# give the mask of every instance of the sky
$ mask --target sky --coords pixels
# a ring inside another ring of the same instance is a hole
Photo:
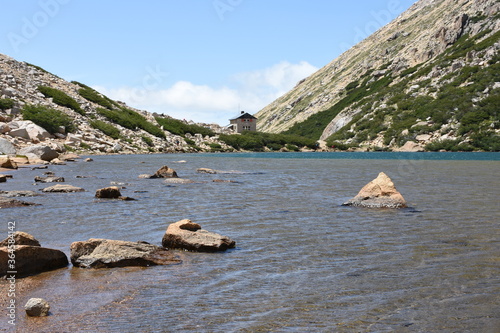
[[[132,107],[197,122],[214,123],[224,126],[242,110],[254,114],[294,87],[296,83],[329,63],[345,51],[394,19],[413,4],[416,0],[361,0],[347,1],[325,0],[71,0],[0,0],[0,52],[16,59],[37,65],[69,81],[75,80],[90,86],[111,98],[125,102]]]

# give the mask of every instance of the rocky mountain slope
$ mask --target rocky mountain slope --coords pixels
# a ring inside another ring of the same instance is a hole
[[[389,149],[422,150],[454,149],[465,150],[500,150],[499,130],[500,126],[499,118],[500,72],[498,51],[500,47],[500,3],[495,0],[420,0],[396,19],[373,34],[306,79],[299,82],[295,88],[257,113],[259,130],[267,132],[297,134],[323,140],[340,148]]]
[[[114,101],[81,83],[75,82],[68,82],[48,72],[37,66],[17,61],[0,53],[0,155],[18,152],[29,146],[42,144],[60,152],[70,151],[85,154],[108,153],[184,152],[211,151],[215,146],[222,149],[228,146],[218,140],[217,133],[224,130],[217,125],[187,123],[169,117],[135,109],[120,102]]]

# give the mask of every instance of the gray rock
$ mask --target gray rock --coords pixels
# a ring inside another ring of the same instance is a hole
[[[55,177],[57,176],[42,177],[38,176],[34,178],[35,183],[36,182],[44,183],[61,182],[65,182],[65,181],[64,177]]]
[[[47,316],[49,315],[50,306],[48,302],[41,298],[31,298],[25,305],[25,310],[27,315],[36,317]]]
[[[15,190],[11,191],[0,191],[0,196],[7,197],[11,197],[9,198],[16,197],[31,197],[38,196],[39,194],[33,191],[20,191]]]
[[[65,185],[60,184],[52,186],[43,189],[42,192],[47,193],[66,193],[78,192],[82,192],[86,191],[82,188],[70,185]]]
[[[144,242],[135,242],[101,239],[90,239],[86,241],[75,242],[70,245],[70,258],[74,266],[86,268],[104,268],[134,266],[142,266],[163,265],[176,264],[182,262],[170,252],[164,248]]]
[[[13,144],[9,141],[3,138],[0,138],[0,156],[1,154],[10,155],[16,155],[16,149]]]
[[[18,153],[18,154],[23,155],[33,154],[34,155],[38,158],[44,161],[50,161],[58,157],[59,155],[56,151],[49,147],[44,145],[34,145],[21,149]]]
[[[228,237],[201,229],[200,225],[187,219],[186,219],[170,224],[162,240],[162,245],[166,248],[174,249],[175,248],[201,252],[210,252],[223,251],[235,247],[235,242]]]

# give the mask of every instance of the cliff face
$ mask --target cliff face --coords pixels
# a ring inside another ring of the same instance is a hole
[[[259,119],[259,130],[276,133],[285,131],[324,140],[330,139],[342,144],[358,146],[376,146],[395,149],[412,140],[421,145],[444,139],[457,140],[465,143],[472,141],[471,137],[489,125],[489,136],[498,134],[498,113],[482,110],[485,103],[493,107],[497,105],[499,92],[498,59],[500,20],[500,3],[495,0],[420,0],[393,21],[370,36],[306,79],[298,83],[295,88],[260,111],[256,115]],[[467,100],[453,108],[435,102],[452,93],[465,96]],[[474,114],[469,114],[462,123],[464,115],[471,111],[483,112],[473,122]],[[455,89],[467,89],[463,94]],[[401,118],[407,119],[404,125]]]
[[[216,136],[206,134],[209,130],[222,131],[215,125],[198,124],[204,134],[188,133],[173,133],[164,128],[162,120],[177,122],[171,126],[178,127],[180,122],[164,116],[157,115],[130,107],[121,102],[113,101],[81,83],[75,82],[68,82],[36,66],[15,60],[0,53],[0,137],[12,143],[17,150],[34,144],[41,143],[61,152],[70,151],[87,154],[108,153],[181,152],[192,152],[202,150],[210,151],[210,143],[225,145],[218,141]],[[26,122],[28,117],[24,110],[30,106],[34,107],[33,113],[40,108],[53,111],[69,120],[67,124],[55,130],[49,130],[50,124],[41,129]],[[7,153],[0,151],[0,155]]]

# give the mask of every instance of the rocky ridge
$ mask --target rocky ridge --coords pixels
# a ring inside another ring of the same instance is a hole
[[[299,82],[295,88],[260,111],[256,115],[259,120],[259,130],[277,134],[294,128],[294,134],[307,135],[296,128],[304,121],[317,114],[316,126],[322,131],[314,135],[316,139],[326,140],[334,134],[342,130],[356,134],[360,129],[355,123],[373,118],[377,111],[392,108],[398,109],[398,105],[390,103],[390,96],[381,96],[381,100],[373,100],[361,95],[348,100],[350,93],[365,87],[366,95],[372,95],[386,87],[396,87],[410,99],[426,96],[437,98],[440,90],[457,76],[472,68],[481,71],[498,62],[500,20],[499,16],[500,4],[494,0],[420,0],[398,17],[309,77]],[[385,112],[380,134],[365,138],[358,138],[357,143],[362,145],[398,148],[408,141],[413,141],[421,150],[423,145],[437,140],[462,138],[466,142],[468,137],[458,135],[459,119],[454,118],[453,112],[448,114],[448,121],[427,131],[409,136],[402,142],[383,142],[384,130],[394,123],[391,112]],[[497,78],[489,82],[481,92],[476,92],[471,104],[476,104],[481,100],[493,95],[497,96],[500,85]],[[417,119],[404,127],[412,134],[411,126],[433,126],[435,122],[430,117]],[[485,41],[491,41],[488,45],[474,48],[472,44],[479,45]],[[329,110],[331,114],[320,118],[318,113]],[[459,83],[461,87],[473,83],[465,81]],[[447,55],[454,48],[454,58]],[[351,143],[344,136],[343,143]],[[417,72],[425,67],[425,71]]]
[[[226,145],[218,140],[217,136],[207,136],[187,133],[183,136],[173,134],[163,129],[154,117],[170,117],[154,114],[128,106],[121,102],[111,101],[116,109],[125,108],[143,117],[152,125],[162,129],[161,137],[153,135],[144,129],[138,128],[132,130],[108,119],[98,111],[103,106],[84,97],[78,92],[83,86],[75,82],[69,82],[34,65],[18,61],[0,53],[0,101],[9,101],[11,105],[4,106],[0,105],[0,138],[3,142],[0,151],[0,155],[15,154],[25,147],[40,143],[60,153],[70,150],[83,154],[136,153],[159,152],[194,152],[202,150],[210,151],[210,144],[220,144],[224,149]],[[57,133],[52,133],[30,121],[23,120],[22,109],[27,105],[43,106],[65,113],[71,120],[75,130],[70,132],[65,128],[60,128]],[[54,102],[53,98],[47,97],[39,90],[40,86],[48,87],[56,89],[71,97],[78,105],[81,112],[77,112],[69,107],[63,106]],[[101,121],[117,129],[120,134],[120,138],[114,138],[91,125],[94,120]],[[202,127],[208,128],[217,133],[221,133],[225,130],[216,124],[197,124]],[[110,100],[99,94],[100,98]],[[189,125],[195,124],[189,121]]]

